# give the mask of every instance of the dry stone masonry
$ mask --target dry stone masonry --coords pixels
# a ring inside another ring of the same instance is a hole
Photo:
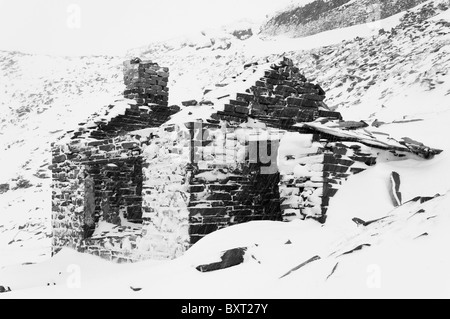
[[[367,131],[365,122],[344,122],[339,112],[331,111],[325,103],[325,92],[318,84],[310,83],[290,59],[284,58],[270,67],[258,81],[245,92],[239,93],[208,120],[176,124],[164,124],[181,108],[168,105],[168,83],[169,70],[149,61],[142,61],[137,58],[124,63],[125,98],[109,106],[103,114],[96,114],[80,125],[78,131],[68,134],[53,144],[52,224],[54,253],[67,246],[117,262],[130,262],[147,259],[175,258],[207,234],[225,227],[249,221],[264,220],[291,221],[295,219],[313,219],[325,223],[330,201],[345,181],[352,175],[363,171],[380,161],[397,160],[408,158],[430,158],[441,152],[409,139],[399,141]],[[184,108],[194,103],[187,101]]]
[[[283,58],[280,62],[271,65],[270,70],[265,71],[264,76],[248,89],[246,93],[238,93],[235,99],[230,100],[225,106],[223,112],[218,112],[216,118],[226,120],[233,120],[242,122],[246,120],[248,115],[272,126],[287,128],[298,122],[310,122],[315,120],[320,117],[326,117],[342,119],[340,113],[330,111],[324,102],[326,93],[318,84],[310,83],[307,79],[293,63],[289,58]]]
[[[189,190],[191,194],[189,206],[191,243],[194,243],[210,232],[235,224],[257,220],[281,220],[280,200],[278,186],[280,176],[276,164],[276,152],[269,152],[277,149],[279,140],[278,134],[273,140],[271,136],[260,136],[261,130],[256,130],[252,127],[238,126],[223,121],[218,125],[207,123],[190,123],[192,142],[191,154],[192,174]]]

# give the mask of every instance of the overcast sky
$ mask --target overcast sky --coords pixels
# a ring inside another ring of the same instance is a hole
[[[0,50],[17,50],[26,52],[65,55],[94,54],[117,54],[131,48],[147,44],[152,40],[170,37],[210,27],[217,27],[240,19],[247,18],[254,21],[261,21],[267,13],[273,12],[293,0],[128,0],[0,0]]]

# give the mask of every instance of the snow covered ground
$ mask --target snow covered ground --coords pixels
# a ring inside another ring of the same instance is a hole
[[[450,263],[445,247],[449,240],[448,230],[450,219],[448,213],[450,195],[446,194],[424,203],[412,202],[389,212],[385,219],[367,226],[354,226],[352,230],[343,231],[338,225],[321,226],[314,222],[277,223],[273,222],[253,222],[232,227],[213,233],[193,246],[184,256],[172,261],[164,262],[151,261],[134,264],[112,264],[92,256],[80,254],[68,249],[62,251],[52,259],[38,264],[4,269],[1,273],[2,282],[10,286],[13,292],[1,296],[7,298],[171,298],[275,298],[446,298],[450,297],[450,279],[446,273]],[[244,262],[237,266],[209,273],[198,272],[195,267],[207,263],[218,261],[220,252],[237,247],[247,247]],[[302,268],[289,272],[313,257],[317,259]]]
[[[149,54],[157,63],[170,67],[171,105],[190,99],[211,99],[216,105],[184,109],[172,120],[176,122],[203,117],[221,107],[225,101],[217,97],[242,91],[254,82],[254,73],[243,71],[242,64],[258,61],[261,65],[284,54],[293,55],[306,76],[322,84],[327,93],[326,103],[331,107],[336,106],[346,119],[380,123],[382,130],[396,137],[407,136],[445,151],[432,160],[380,163],[368,170],[349,179],[331,201],[326,225],[321,225],[313,221],[277,222],[253,222],[227,228],[209,235],[196,244],[182,257],[172,261],[148,261],[135,264],[119,265],[66,249],[50,259],[50,173],[47,168],[50,163],[50,142],[93,114],[102,110],[120,96],[122,88],[121,57],[58,58],[0,52],[0,100],[1,111],[0,118],[0,184],[8,183],[10,190],[0,195],[0,286],[11,288],[12,292],[0,294],[0,298],[108,298],[306,298],[343,297],[372,298],[401,297],[450,298],[449,254],[450,160],[450,107],[450,27],[439,24],[440,18],[450,22],[448,10],[434,18],[423,30],[406,27],[391,37],[378,34],[378,29],[363,25],[332,31],[301,39],[263,39],[255,37],[243,41],[232,38],[230,49],[177,45],[173,48]],[[235,267],[208,273],[198,272],[197,266],[220,260],[221,251],[246,246],[245,262]],[[395,208],[389,196],[389,177],[392,171],[399,172],[404,205]],[[380,27],[389,30],[400,22],[400,14],[380,22]],[[366,227],[352,222],[355,217],[366,221]],[[429,197],[427,201],[412,200],[418,196]],[[313,260],[297,270],[289,272],[308,260]],[[204,89],[214,89],[205,96]]]

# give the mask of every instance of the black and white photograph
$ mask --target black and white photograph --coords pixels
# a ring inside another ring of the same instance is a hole
[[[167,314],[213,317],[252,314],[275,318],[276,301],[322,299],[449,299],[450,291],[450,0],[0,0],[0,299],[125,299],[178,300],[177,304],[165,304]]]

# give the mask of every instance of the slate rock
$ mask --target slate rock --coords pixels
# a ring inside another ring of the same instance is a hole
[[[130,60],[131,65],[132,64],[138,64],[142,62],[142,60],[138,57],[136,57]]]
[[[402,205],[402,195],[400,191],[400,183],[401,185],[400,176],[397,172],[392,172],[390,176],[390,193],[394,206],[397,207]]]
[[[11,291],[10,287],[8,287],[0,286],[0,293],[2,293],[11,292]]]
[[[8,191],[9,191],[10,187],[9,184],[5,183],[6,184],[0,184],[0,194],[2,194]]]
[[[190,100],[182,102],[182,105],[185,106],[195,106],[199,103],[195,100]]]
[[[197,266],[196,269],[201,272],[208,272],[215,271],[232,267],[243,263],[245,254],[247,248],[236,248],[234,249],[228,250],[223,253],[221,257],[221,261],[220,262]]]
[[[202,101],[198,104],[203,105],[213,106],[214,104],[212,101],[208,100],[204,100]]]

